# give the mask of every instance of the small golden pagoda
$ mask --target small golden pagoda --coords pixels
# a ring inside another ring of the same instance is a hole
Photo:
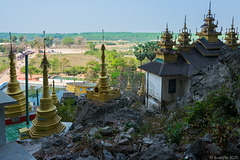
[[[179,40],[179,44],[177,46],[178,49],[184,51],[190,51],[193,46],[188,42],[191,42],[191,38],[189,37],[191,37],[191,33],[189,33],[187,28],[186,25],[186,14],[185,16],[184,26],[182,30],[182,31],[179,35],[178,42]]]
[[[161,36],[162,41],[161,39],[158,43],[158,44],[160,47],[161,48],[156,51],[153,52],[156,54],[156,59],[161,59],[165,62],[169,62],[176,61],[177,59],[177,55],[176,55],[174,50],[173,49],[173,45],[176,45],[176,41],[174,41],[172,40],[173,36],[173,31],[171,34],[168,30],[168,23],[166,26],[166,30]]]
[[[138,92],[139,97],[140,96],[144,96],[145,94],[145,87],[144,74],[142,77],[142,81],[140,90]]]
[[[110,86],[109,82],[108,82],[105,63],[105,55],[104,53],[105,47],[103,43],[101,49],[102,50],[102,54],[101,59],[102,61],[100,74],[97,85],[93,88],[93,91],[87,91],[87,99],[91,99],[100,101],[105,102],[114,98],[120,97],[120,91],[119,89],[115,89],[115,90],[111,87]]]
[[[130,84],[130,76],[128,76],[128,81],[126,90],[128,91],[132,90],[132,88]],[[128,61],[128,67],[129,65],[129,59]]]
[[[211,0],[209,4],[209,9],[208,13],[206,17],[204,15],[204,19],[205,23],[201,26],[202,30],[198,33],[198,32],[195,34],[199,36],[199,38],[203,38],[203,37],[209,42],[217,42],[218,40],[218,36],[221,35],[221,32],[217,32],[216,29],[218,27],[218,23],[216,24],[214,24],[215,18],[215,14],[213,18],[213,15],[211,13]]]
[[[55,89],[55,82],[53,79],[53,88],[52,92],[51,97],[53,101],[53,103],[56,107],[60,106],[60,103],[57,96]]]
[[[234,16],[232,19],[232,24],[230,30],[229,28],[229,32],[226,31],[225,36],[226,34],[225,39],[227,41],[224,43],[232,49],[237,49],[239,45],[238,41],[237,43],[238,39],[238,34],[235,30],[234,25]]]
[[[76,97],[78,93],[77,90],[75,82],[75,78],[74,80],[73,93],[75,93]]]
[[[41,63],[41,67],[43,68],[43,94],[41,99],[40,100],[40,105],[37,109],[36,116],[32,122],[33,124],[29,131],[29,134],[32,139],[38,139],[52,134],[61,132],[65,130],[66,126],[64,125],[60,122],[61,118],[57,113],[57,111],[56,107],[53,103],[53,101],[49,94],[48,75],[48,71],[49,63],[46,56],[45,49],[45,30],[44,32],[44,56]]]
[[[5,106],[5,118],[11,118],[23,115],[27,114],[26,113],[26,97],[20,87],[20,83],[17,80],[16,70],[15,63],[15,54],[13,53],[11,35],[11,31],[10,33],[10,41],[11,47],[9,56],[10,62],[10,80],[7,86],[7,89],[6,94],[17,100],[17,104],[16,104]],[[32,107],[29,103],[29,111],[31,111]]]

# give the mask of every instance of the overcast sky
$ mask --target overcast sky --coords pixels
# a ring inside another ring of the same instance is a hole
[[[69,33],[92,32],[101,32],[102,27],[107,32],[160,32],[165,30],[166,23],[169,23],[169,30],[176,32],[183,27],[185,13],[187,16],[187,27],[192,29],[194,33],[203,23],[204,14],[207,14],[209,5],[209,0],[2,0],[1,3],[0,13],[1,19],[0,28],[0,32],[36,33],[41,33],[44,29],[48,33]],[[240,0],[212,0],[212,13],[216,13],[216,18],[219,22],[218,31],[222,25],[223,28],[230,27],[232,17],[235,16],[235,26],[240,26],[240,16],[239,12],[240,6]]]

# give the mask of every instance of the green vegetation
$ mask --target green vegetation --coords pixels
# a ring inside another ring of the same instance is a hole
[[[0,73],[4,71],[9,65],[9,61],[8,57],[0,57]]]
[[[58,108],[58,112],[59,116],[63,117],[62,118],[62,121],[67,122],[73,122],[75,120],[76,116],[76,111],[77,107],[73,104],[75,104],[75,100],[71,98],[69,98],[65,100],[63,105],[58,107],[57,110]]]
[[[72,37],[66,37],[66,38],[62,40],[62,44],[68,46],[70,48],[72,44],[73,46],[74,42],[74,41]]]

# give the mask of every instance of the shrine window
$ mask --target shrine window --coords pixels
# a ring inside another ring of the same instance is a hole
[[[168,93],[176,93],[176,79],[171,79],[170,78],[169,83]]]

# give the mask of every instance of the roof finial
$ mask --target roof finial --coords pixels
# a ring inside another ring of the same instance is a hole
[[[185,16],[184,25],[184,29],[186,29],[186,14]]]
[[[232,26],[234,26],[234,15],[232,18]]]
[[[185,19],[184,24],[186,24],[186,16],[185,14]]]
[[[210,0],[209,5],[209,15],[211,12],[211,0]]]
[[[45,31],[44,29],[43,34],[44,46],[44,57],[46,57],[45,48]]]
[[[166,25],[166,31],[168,31],[168,22]]]

